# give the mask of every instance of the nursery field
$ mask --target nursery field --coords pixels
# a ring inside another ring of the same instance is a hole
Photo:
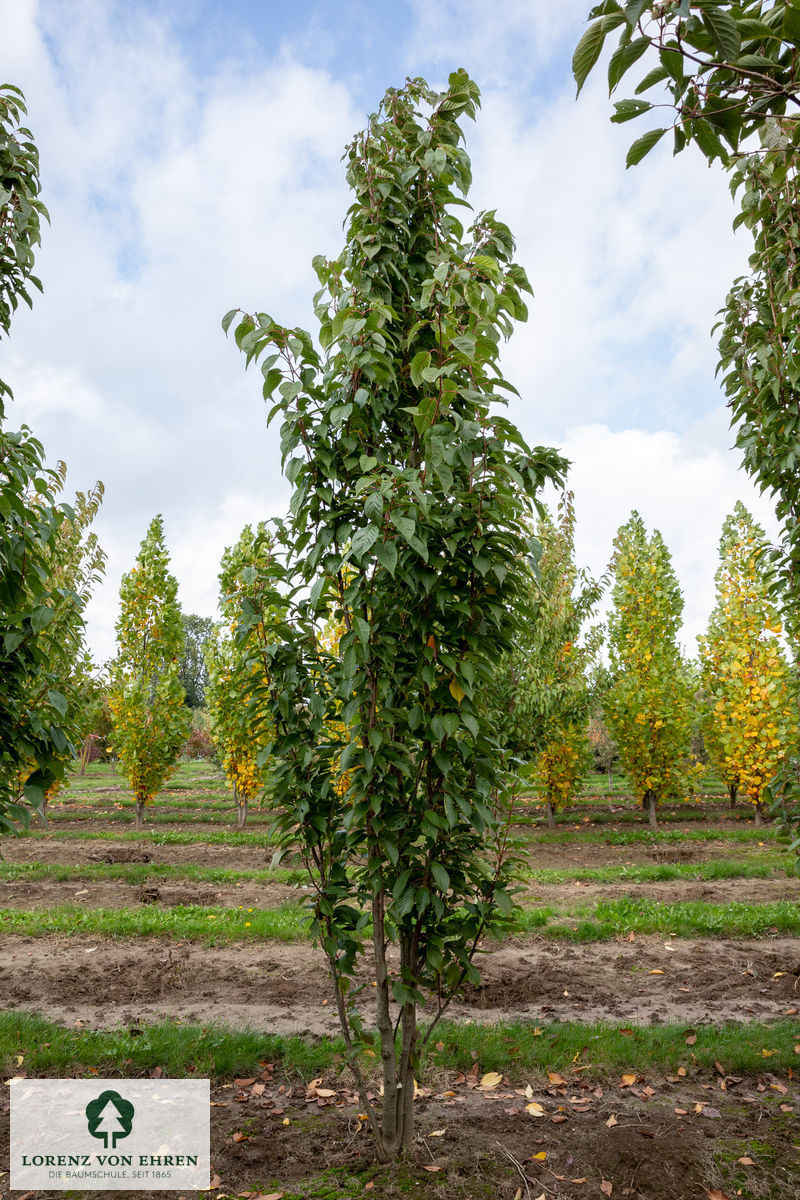
[[[549,831],[536,803],[525,804],[517,831],[526,866],[515,925],[503,943],[488,945],[480,960],[483,981],[454,1004],[418,1080],[418,1140],[412,1159],[392,1168],[377,1166],[343,1058],[321,953],[308,941],[303,910],[308,883],[292,856],[272,870],[268,811],[251,810],[246,830],[237,832],[233,802],[221,773],[206,763],[184,764],[146,812],[144,830],[133,830],[134,808],[113,768],[95,763],[51,804],[49,826],[1,843],[0,1054],[5,1079],[14,1074],[199,1075],[212,1077],[212,1195],[448,1197],[628,1197],[634,1200],[800,1197],[800,1022],[800,879],[787,877],[788,855],[769,824],[757,829],[747,806],[732,807],[721,789],[659,810],[659,831],[650,832],[619,777],[610,795],[604,777],[587,778],[583,793]],[[2,1140],[7,1139],[8,1099],[1,1096]],[[371,979],[363,977],[368,1024]]]

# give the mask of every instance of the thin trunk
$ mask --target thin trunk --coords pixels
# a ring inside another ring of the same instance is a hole
[[[549,797],[546,800],[546,812],[547,824],[549,829],[556,829],[556,824],[554,810],[552,803]]]
[[[398,1140],[399,1148],[406,1149],[413,1144],[414,1114],[413,1110],[417,1040],[416,1005],[413,1001],[403,1005],[401,1023],[401,1041],[398,1106],[399,1107]],[[401,940],[401,977],[404,983],[416,978],[416,958],[413,941],[404,936]]]
[[[240,801],[237,807],[237,828],[242,831],[245,827],[248,814],[248,802],[247,797],[243,797]]]
[[[379,891],[373,898],[372,905],[373,927],[373,944],[376,974],[376,1022],[380,1037],[384,1093],[382,1130],[384,1155],[387,1160],[395,1158],[399,1147],[397,1120],[397,1097],[398,1085],[394,1030],[390,1009],[389,984],[385,950],[384,917],[384,895]]]
[[[135,828],[140,831],[143,827],[144,805],[145,803],[143,799],[137,796],[136,801]]]
[[[41,805],[37,810],[40,824],[43,827],[47,827],[49,823],[47,815],[47,806],[48,802],[46,793],[43,797]]]
[[[83,778],[85,775],[91,752],[92,742],[91,736],[88,736],[83,743],[80,758],[80,763],[81,765],[80,774]]]
[[[754,823],[756,827],[761,827],[763,824],[763,808],[761,800],[756,800],[755,805]]]
[[[728,790],[731,808],[735,808],[737,803],[738,786],[734,783],[728,784]]]
[[[658,827],[656,812],[656,797],[654,792],[648,790],[645,794],[643,801],[647,805],[648,819],[648,824],[650,828],[657,829]]]
[[[607,770],[608,786],[609,792],[613,794],[613,783],[612,770],[610,765]]]

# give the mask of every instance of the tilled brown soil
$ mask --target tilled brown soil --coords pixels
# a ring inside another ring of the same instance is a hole
[[[38,937],[5,936],[0,944],[0,993],[8,1007],[30,1009],[69,1024],[79,1021],[93,1027],[136,1024],[169,1017],[198,1022],[219,1021],[235,1026],[275,1032],[321,1034],[338,1032],[322,952],[307,944],[249,943],[210,947],[161,939],[112,940],[75,935]],[[644,937],[633,940],[572,945],[537,938],[505,944],[479,958],[484,982],[451,1008],[451,1016],[490,1021],[512,1016],[543,1020],[678,1022],[766,1019],[800,1008],[800,946],[795,938],[779,938],[740,942],[725,939],[697,942]]]
[[[389,1168],[377,1164],[369,1131],[345,1071],[312,1081],[280,1078],[269,1063],[257,1063],[252,1075],[211,1089],[211,1195],[280,1198],[373,1196],[394,1200],[413,1194],[433,1200],[547,1199],[588,1200],[605,1196],[630,1200],[732,1200],[735,1194],[758,1200],[796,1200],[800,1195],[800,1157],[794,1136],[800,1099],[796,1087],[769,1073],[745,1078],[700,1073],[680,1079],[676,1076],[599,1079],[578,1071],[561,1083],[529,1085],[512,1069],[492,1090],[482,1090],[478,1063],[469,1075],[445,1073],[422,1088],[415,1104],[415,1140],[407,1158]],[[0,1163],[8,1164],[8,1095],[0,1097]],[[118,1198],[168,1196],[172,1193],[118,1191]],[[41,1191],[38,1200],[54,1200],[64,1193]],[[534,1117],[525,1106],[533,1099],[541,1111]],[[0,1167],[0,1197],[7,1178]],[[84,1192],[87,1200],[108,1193]]]

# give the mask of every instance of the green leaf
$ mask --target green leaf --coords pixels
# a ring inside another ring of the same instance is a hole
[[[613,92],[626,72],[647,50],[651,43],[649,38],[642,37],[620,46],[610,58],[608,71],[609,95]]]
[[[661,139],[667,130],[663,129],[653,130],[649,131],[634,142],[629,149],[626,159],[626,168],[637,165]]]
[[[612,123],[622,123],[635,118],[652,109],[652,103],[641,101],[631,99],[618,102],[615,103],[615,112],[611,119]]]
[[[51,704],[59,713],[62,717],[66,716],[68,705],[66,698],[60,691],[53,689],[48,691],[48,698]]]
[[[419,387],[422,381],[422,372],[430,365],[431,355],[429,351],[419,351],[413,358],[410,365],[410,375],[412,384],[416,387]]]
[[[450,877],[446,869],[441,864],[432,862],[430,866],[431,875],[437,886],[443,892],[447,892],[450,887]]]
[[[735,20],[728,11],[720,7],[703,8],[702,17],[704,23],[712,35],[722,59],[731,62],[741,53],[741,37]]]
[[[357,531],[353,537],[351,543],[352,551],[358,558],[367,553],[378,539],[379,535],[379,531],[373,526],[366,526]]]
[[[579,94],[591,70],[601,54],[606,34],[605,19],[601,18],[589,26],[581,38],[574,52],[572,62],[572,71],[577,84],[577,94]]]
[[[223,331],[227,334],[231,324],[234,319],[240,311],[237,307],[228,311],[224,316],[221,323]]]

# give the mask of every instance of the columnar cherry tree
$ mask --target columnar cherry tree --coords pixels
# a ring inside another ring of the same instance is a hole
[[[256,701],[275,726],[273,794],[285,843],[299,844],[315,887],[312,928],[327,956],[342,1030],[381,1158],[392,1158],[413,1139],[413,1076],[421,1048],[456,988],[479,977],[471,958],[481,937],[510,906],[508,856],[489,853],[499,829],[491,798],[505,785],[499,757],[479,700],[495,664],[531,613],[522,565],[529,550],[527,523],[537,490],[564,467],[553,450],[530,450],[515,427],[495,409],[508,386],[498,374],[498,343],[527,312],[521,294],[530,289],[523,269],[513,262],[514,239],[492,212],[478,214],[466,230],[453,211],[469,188],[471,173],[458,119],[476,114],[480,92],[462,69],[439,94],[418,79],[387,92],[379,110],[347,149],[347,178],[353,192],[343,253],[334,260],[316,259],[320,355],[305,330],[284,328],[263,313],[239,318],[235,338],[249,361],[261,359],[266,397],[279,393],[270,415],[280,414],[284,470],[293,487],[290,516],[276,528],[280,548],[271,565],[273,588],[261,598],[279,617],[278,638],[261,646],[268,684]],[[385,1087],[380,1116],[371,1101],[356,1057],[360,1013],[347,1002],[358,961],[369,944]],[[318,622],[331,615],[346,627],[335,655],[320,644]],[[435,997],[431,1023],[420,1037],[416,1010],[427,992]],[[261,619],[256,602],[243,603],[241,637]],[[336,786],[348,771],[349,787]]]
[[[112,668],[112,684],[109,695],[113,746],[136,802],[136,828],[142,828],[144,809],[172,772],[189,731],[191,717],[179,679],[179,663],[182,641],[182,630],[176,580],[169,571],[169,560],[165,544],[162,517],[154,517],[133,568],[123,578],[120,590],[121,609],[116,626],[118,653]]]
[[[684,602],[667,547],[658,530],[648,537],[642,518],[635,511],[615,538],[615,580],[612,592],[613,607],[608,620],[611,683],[604,700],[605,719],[618,745],[623,768],[646,809],[650,826],[657,827],[656,807],[659,801],[679,786],[688,754],[691,729],[692,689],[677,641]]]
[[[250,525],[245,526],[236,544],[224,551],[219,577],[220,587],[219,605],[224,626],[206,646],[206,662],[208,673],[206,692],[212,736],[221,754],[223,768],[233,788],[239,829],[245,828],[250,801],[263,793],[268,769],[268,748],[273,736],[272,726],[254,713],[250,702],[254,693],[264,682],[264,672],[258,651],[271,623],[258,598],[271,555],[271,540],[262,523],[255,533]],[[233,634],[241,602],[245,597],[256,602],[267,622],[250,626],[248,637],[234,640]]]
[[[789,755],[796,752],[798,736],[797,686],[780,644],[781,622],[770,594],[769,577],[765,567],[766,537],[740,501],[724,523],[720,545],[721,564],[716,575],[717,597],[706,636],[698,637],[704,694],[711,734],[705,738],[710,754],[726,780],[735,780],[739,789],[755,807],[756,822],[761,823],[762,792]]]

